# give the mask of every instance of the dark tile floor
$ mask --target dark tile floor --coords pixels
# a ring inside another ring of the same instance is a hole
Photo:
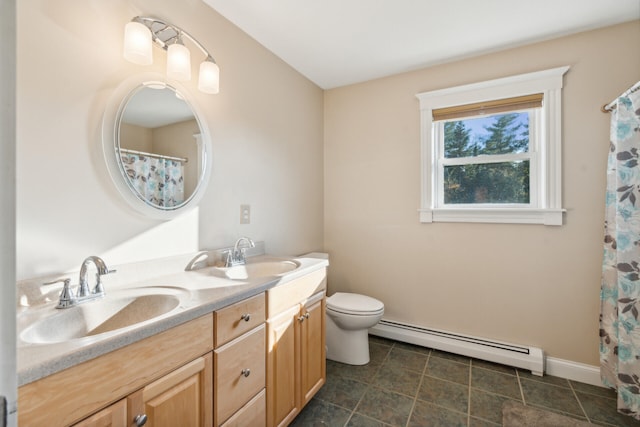
[[[297,427],[334,426],[338,427],[435,426],[459,426],[480,427],[501,425],[502,418],[501,407],[504,401],[510,399],[603,426],[640,426],[640,422],[616,412],[616,399],[614,391],[553,376],[537,377],[527,371],[375,337],[370,337],[371,363],[361,366],[351,366],[327,360],[327,382],[291,425]]]

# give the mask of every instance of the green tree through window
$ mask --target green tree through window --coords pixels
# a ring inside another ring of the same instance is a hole
[[[459,163],[444,165],[444,204],[528,204],[530,200],[529,187],[530,161],[527,159],[506,161],[499,156],[529,152],[529,135],[528,112],[495,115],[478,119],[450,121],[444,123],[444,158],[449,159],[462,159]]]

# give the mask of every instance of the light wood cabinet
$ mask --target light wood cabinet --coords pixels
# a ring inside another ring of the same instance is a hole
[[[123,399],[111,405],[90,417],[76,424],[75,427],[127,427],[127,409],[126,400]]]
[[[262,323],[260,326],[223,346],[214,351],[215,363],[214,390],[215,426],[223,423],[257,394],[265,388],[265,327]]]
[[[144,387],[127,398],[127,407],[128,419],[134,421],[143,417],[147,419],[145,426],[154,427],[207,427],[212,425],[212,379],[213,375],[212,354],[207,354],[168,374],[162,378]]]
[[[300,362],[297,349],[299,344],[300,326],[298,319],[301,309],[297,305],[268,320],[267,324],[268,336],[267,373],[267,426],[271,427],[288,425],[301,409],[301,404],[299,388],[300,368]]]
[[[221,426],[223,427],[255,427],[264,426],[266,421],[266,393],[264,389],[259,393],[250,401],[239,410]]]
[[[286,427],[322,386],[326,379],[325,344],[325,307],[326,271],[322,270],[267,291],[268,318],[267,325],[267,427]]]
[[[215,337],[216,347],[214,351],[214,425],[260,427],[266,424],[265,392],[266,370],[265,294],[263,293],[215,312]],[[250,424],[242,424],[250,421]]]
[[[207,427],[212,425],[212,380],[213,376],[212,359],[213,354],[209,353],[168,374],[84,420],[74,425],[74,427],[135,427],[137,421],[147,427]]]
[[[324,293],[320,293],[302,305],[301,314],[305,319],[301,324],[300,343],[302,407],[311,400],[311,399],[324,384],[326,377],[325,316],[325,297]]]
[[[264,323],[266,319],[266,313],[265,294],[262,293],[241,301],[214,312],[214,321],[215,327],[214,346],[217,348]]]
[[[78,422],[82,426],[120,426],[122,398],[127,405],[127,397],[165,379],[167,384],[178,385],[173,380],[185,365],[189,367],[194,360],[210,357],[213,349],[213,317],[209,314],[140,341],[20,387],[18,391],[19,410],[18,421],[20,426],[68,426]],[[212,378],[212,370],[209,365],[209,374],[202,373],[198,380],[203,384],[207,377]],[[212,406],[212,397],[205,392],[203,399],[209,399],[208,407]],[[134,426],[127,413],[126,427]],[[179,387],[171,390],[179,391]]]

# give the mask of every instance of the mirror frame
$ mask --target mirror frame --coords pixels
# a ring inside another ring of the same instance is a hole
[[[130,207],[146,217],[150,218],[168,220],[187,212],[198,205],[204,194],[209,183],[212,171],[212,147],[210,133],[197,99],[185,86],[173,81],[169,84],[163,75],[156,73],[142,73],[137,74],[126,80],[116,87],[109,99],[103,116],[102,129],[102,145],[103,153],[109,174],[118,191]],[[203,156],[202,163],[204,171],[192,194],[180,205],[169,207],[163,207],[154,205],[145,200],[131,185],[122,165],[119,154],[120,144],[120,124],[122,116],[128,102],[137,92],[140,87],[150,84],[160,84],[172,89],[181,95],[192,111],[200,129]]]

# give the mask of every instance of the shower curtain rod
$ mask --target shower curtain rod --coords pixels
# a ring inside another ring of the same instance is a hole
[[[125,149],[121,148],[120,151],[125,153],[132,154],[136,154],[150,157],[170,160],[179,161],[184,163],[188,163],[188,158],[168,156],[159,154],[145,152],[128,149]]]
[[[616,103],[617,99],[623,96],[625,96],[631,93],[633,93],[640,89],[640,81],[639,81],[623,93],[619,95],[616,99],[607,104],[606,104],[601,107],[601,111],[605,113],[608,113],[616,109]]]

